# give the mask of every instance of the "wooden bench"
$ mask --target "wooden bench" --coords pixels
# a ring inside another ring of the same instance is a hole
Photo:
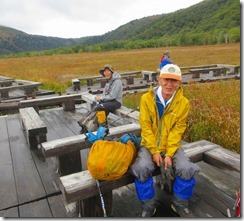
[[[126,84],[129,85],[133,85],[134,83],[134,79],[136,76],[136,74],[131,74],[127,75],[123,74],[125,75],[121,75],[121,79],[125,79],[126,80]],[[104,88],[106,84],[108,81],[106,78],[102,77],[99,77],[95,79],[100,83],[100,87],[103,88]]]
[[[25,91],[25,95],[32,95],[33,92],[38,91],[38,86],[42,85],[42,83],[38,82],[34,82],[32,83],[20,85],[16,85],[4,87],[1,87],[0,90],[1,98],[9,98],[9,92],[15,90],[23,90]]]
[[[122,105],[121,108],[115,110],[113,113],[114,114],[122,118],[125,124],[128,123],[138,123],[138,120],[139,112],[135,110],[133,110]],[[82,94],[81,95],[81,100],[85,101],[87,105],[87,109],[91,111],[94,105],[95,97],[96,95],[84,93]]]
[[[70,111],[75,110],[75,99],[80,99],[82,95],[78,94],[70,94],[72,95],[67,95],[53,96],[42,98],[33,99],[25,100],[19,102],[19,108],[27,107],[31,107],[30,106],[35,108],[38,113],[39,110],[39,106],[57,105],[61,103],[63,107],[64,111]]]
[[[92,217],[97,216],[103,216],[103,212],[101,208],[98,187],[97,189],[96,182],[92,177],[88,170],[64,176],[59,178],[57,182],[60,188],[64,198],[68,204],[69,203],[80,201],[80,212],[81,216],[88,216]],[[214,165],[220,168],[225,168],[236,171],[240,171],[240,155],[232,152],[208,141],[204,140],[188,144],[184,144],[182,147],[189,158],[193,162],[204,161],[212,165]],[[101,181],[101,188],[103,195],[108,216],[112,216],[112,210],[113,212],[112,204],[112,190],[132,183],[134,182],[134,177],[128,172],[119,179],[111,181]],[[153,176],[159,175],[159,170],[156,170]]]
[[[229,75],[236,75],[240,72],[238,71],[240,67],[239,65],[235,65],[221,64],[217,64],[218,67],[225,67],[226,68]]]
[[[155,81],[157,81],[158,72],[148,71],[141,71],[142,76],[144,80]]]
[[[95,80],[100,77],[101,77],[101,75],[97,75],[95,76],[90,76],[86,77],[78,78],[79,81],[84,81],[82,80],[86,81],[86,85],[88,86],[92,86],[94,84],[94,80]]]
[[[58,167],[59,174],[62,175],[67,174],[74,173],[74,171],[80,171],[81,169],[81,164],[82,160],[81,160],[80,156],[78,160],[77,155],[73,157],[71,153],[75,153],[79,154],[79,151],[91,147],[91,143],[87,140],[85,134],[80,134],[82,135],[77,135],[65,138],[50,141],[42,143],[41,145],[41,149],[43,153],[46,158],[52,157],[56,157],[59,162]],[[140,135],[141,130],[139,124],[135,123],[131,123],[133,124],[129,124],[115,127],[109,129],[109,133],[108,137],[119,137],[126,133],[133,133],[138,136]],[[66,161],[62,159],[67,157],[71,159],[72,158],[73,165],[67,165]],[[93,133],[96,134],[96,131]]]
[[[33,107],[30,107],[26,108],[20,108],[19,111],[20,120],[22,125],[22,127],[25,132],[26,137],[27,141],[28,144],[31,149],[37,149],[39,144],[47,141],[46,136],[47,131],[47,127]]]
[[[193,79],[196,78],[200,78],[200,74],[204,74],[206,73],[210,74],[212,71],[212,75],[213,77],[220,76],[221,76],[221,74],[225,75],[226,71],[226,68],[224,67],[207,67],[209,68],[194,69],[190,69],[189,71],[191,75],[192,73],[192,77]]]
[[[12,79],[6,80],[8,79],[4,80],[1,80],[0,78],[0,87],[4,87],[11,86],[14,81],[14,79]]]

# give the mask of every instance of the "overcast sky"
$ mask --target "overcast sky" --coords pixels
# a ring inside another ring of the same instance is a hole
[[[153,15],[173,12],[177,10],[189,7],[204,0],[0,0],[0,25],[6,26],[20,30],[29,34],[33,34],[66,38],[76,38],[95,35],[101,35],[133,20]]]

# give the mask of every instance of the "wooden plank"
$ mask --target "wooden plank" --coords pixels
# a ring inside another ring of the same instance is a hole
[[[69,175],[61,177],[60,178],[61,181],[63,186],[60,187],[60,188],[67,203],[75,202],[81,199],[85,199],[99,194],[98,189],[96,185],[96,181],[93,179],[88,170],[87,170],[85,171],[84,171]],[[127,172],[124,176],[119,179],[111,181],[102,181],[101,183],[101,187],[105,193],[109,191],[128,184],[128,183],[132,183],[135,179],[128,173]]]
[[[187,155],[191,160],[193,162],[198,162],[204,160],[204,154],[206,151],[214,149],[219,147],[219,146],[211,142],[205,140],[201,140],[199,141],[198,141],[190,143],[186,143],[182,145],[183,150],[184,150]]]
[[[32,150],[31,153],[32,156],[36,166],[46,193],[47,195],[51,195],[55,194],[60,193],[60,192],[59,188],[55,185],[54,180],[58,178],[60,176],[56,173],[55,172],[55,161],[49,158],[50,159],[45,159],[40,149],[36,149],[38,150]]]
[[[16,85],[18,86],[14,85],[5,87],[0,87],[0,92],[6,92],[15,90],[19,89],[34,88],[35,88],[42,85],[43,84],[39,82],[35,82],[31,84],[21,85]]]
[[[63,201],[62,195],[57,195],[55,196],[49,197],[47,198],[49,206],[50,206],[51,212],[53,217],[58,218],[79,217],[76,209],[74,209],[75,213],[70,211],[67,211],[64,204],[65,204],[64,199]]]
[[[8,132],[6,122],[6,116],[4,117],[0,117],[1,132],[0,135],[0,178],[1,176],[0,183],[0,210],[17,205],[18,205],[17,193],[15,185],[13,166],[11,155],[10,145],[8,137]]]
[[[47,133],[47,128],[43,121],[42,121],[40,117],[33,107],[30,107],[26,108],[20,108],[19,111],[20,117],[25,127],[26,131],[29,136],[41,135]]]
[[[18,208],[19,207],[14,207],[12,208],[4,210],[1,210],[0,213],[0,217],[7,218],[17,218],[19,217]]]
[[[43,218],[52,217],[52,214],[48,204],[47,199],[42,199],[44,200],[37,201],[30,203],[22,205],[19,206],[19,209],[20,217],[29,218],[27,217]]]
[[[27,100],[20,101],[19,103],[19,107],[39,106],[44,105],[56,104],[62,102],[66,100],[70,100],[82,98],[80,94],[72,94],[70,95],[53,96],[51,97],[39,98]]]
[[[41,146],[43,152],[46,158],[47,157],[58,156],[61,154],[63,154],[74,151],[88,148],[92,145],[91,144],[87,139],[86,141],[86,135],[82,134],[80,135],[71,136],[56,140],[54,140],[42,143]],[[118,127],[110,128],[109,131],[109,137],[120,136],[123,134],[132,132],[139,136],[140,132],[140,127],[139,125],[134,123],[134,124],[123,125]],[[96,131],[93,133],[96,134]]]
[[[141,204],[137,197],[135,188],[134,183],[126,186],[121,187],[113,190],[113,217],[140,217],[141,213]]]
[[[240,172],[240,155],[229,150],[221,147],[220,145],[219,148],[214,149],[206,152],[204,154],[204,161],[212,165],[215,165],[219,167],[220,168],[227,168]]]
[[[76,172],[81,170],[81,161],[80,154],[79,150],[76,150],[72,151],[68,151],[66,154],[62,153],[54,156],[58,156],[59,162],[58,164],[59,170],[60,175],[64,175],[69,174],[72,170],[72,172]],[[68,126],[61,121],[60,120],[61,114],[59,117],[55,115],[50,111],[46,112],[45,116],[44,116],[47,121],[49,121],[53,128],[55,128],[55,132],[57,133],[59,137],[64,138],[71,136],[74,136],[74,133],[70,130]]]
[[[233,207],[235,200],[229,196],[223,191],[217,188],[216,187],[208,178],[208,176],[204,175],[203,176],[201,173],[196,175],[197,185],[196,183],[195,190],[200,198],[207,204],[214,208],[222,214],[222,215],[223,216],[219,217],[215,215],[216,218],[227,217],[227,209]]]
[[[199,167],[201,168],[200,175],[207,176],[208,180],[208,182],[212,183],[214,186],[222,191],[227,195],[228,195],[233,198],[236,198],[236,191],[240,188],[241,184],[240,177],[240,172],[227,170],[226,169],[222,169],[218,166],[214,166],[204,162],[205,161],[200,161],[202,162],[198,162]]]
[[[40,198],[46,196],[46,194],[39,175],[27,144],[25,139],[19,122],[18,115],[9,115],[7,119],[7,129],[9,133],[10,141],[9,139],[11,149],[15,180],[19,204],[23,203]]]

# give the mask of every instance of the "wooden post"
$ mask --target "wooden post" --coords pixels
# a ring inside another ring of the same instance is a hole
[[[104,215],[103,210],[101,204],[101,200],[99,195],[93,197],[80,201],[80,213],[81,217],[103,217]],[[112,202],[112,191],[108,191],[110,192],[102,193],[102,194],[105,206],[107,216],[110,217],[113,215]]]
[[[81,163],[81,159],[80,152],[79,150],[77,151],[75,151],[58,156],[58,171],[60,175],[61,176],[62,176],[82,171]]]
[[[63,110],[66,111],[70,111],[75,110],[75,101],[73,100],[67,100],[62,103],[63,106]]]

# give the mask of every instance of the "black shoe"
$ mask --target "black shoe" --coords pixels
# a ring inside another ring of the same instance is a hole
[[[178,206],[173,203],[172,205],[171,203],[171,207],[173,211],[180,215],[180,217],[191,218],[193,218],[194,217],[192,213],[189,209],[188,207],[182,207],[182,208]]]

